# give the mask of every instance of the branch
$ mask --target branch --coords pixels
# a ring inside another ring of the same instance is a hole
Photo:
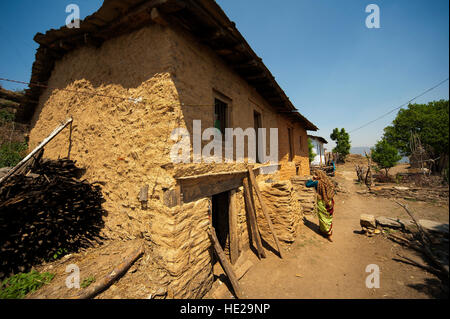
[[[405,210],[412,219],[419,231],[420,235],[419,239],[422,245],[424,253],[441,272],[441,275],[444,275],[446,279],[447,278],[449,277],[449,272],[444,266],[434,255],[429,247],[432,243],[431,239],[421,226],[417,221],[413,213],[408,209],[406,205],[402,204],[395,200],[394,200],[397,204],[404,208]],[[427,244],[425,238],[427,238],[427,239],[430,244]]]

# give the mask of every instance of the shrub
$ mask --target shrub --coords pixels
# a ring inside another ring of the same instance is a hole
[[[50,282],[54,278],[55,274],[49,273],[47,272],[42,274],[34,270],[28,273],[20,273],[13,276],[3,281],[0,285],[0,299],[21,299],[25,297],[28,293],[36,291],[44,285]]]
[[[311,139],[308,138],[308,144],[309,160],[310,164],[315,159],[316,155],[313,150],[314,147],[312,142]]]
[[[0,125],[3,125],[5,123],[14,121],[15,117],[15,114],[6,110],[0,110]]]
[[[5,167],[12,167],[18,164],[25,155],[27,148],[28,148],[27,143],[23,142],[13,142],[9,143],[5,143],[0,146],[0,168]]]
[[[401,158],[396,147],[390,144],[387,140],[383,139],[377,143],[374,148],[372,148],[371,156],[373,160],[380,168],[385,170],[385,175],[388,176],[388,172],[390,168],[396,165]]]

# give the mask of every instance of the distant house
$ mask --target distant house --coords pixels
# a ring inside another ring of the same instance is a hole
[[[313,151],[316,155],[314,159],[311,163],[311,165],[325,165],[326,162],[325,157],[325,151],[324,144],[328,143],[323,137],[308,135],[308,137],[311,141],[313,145]]]

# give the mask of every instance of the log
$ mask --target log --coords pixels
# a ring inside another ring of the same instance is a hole
[[[248,177],[243,179],[244,193],[244,198],[246,203],[248,220],[249,222],[252,235],[252,240],[256,247],[258,254],[258,259],[266,258],[265,252],[263,248],[259,231],[256,220],[256,216],[253,204],[252,203],[251,194],[248,181]]]
[[[113,284],[113,282],[123,275],[131,266],[144,252],[144,248],[143,244],[139,244],[141,245],[135,250],[113,269],[113,271],[111,272],[97,283],[91,287],[89,287],[83,292],[77,296],[70,299],[89,299],[93,298]]]
[[[439,277],[441,276],[441,273],[435,269],[424,264],[418,261],[414,260],[410,258],[397,253],[397,256],[404,259],[405,260],[398,259],[398,261],[415,266],[423,269]]]
[[[242,294],[237,278],[233,270],[232,265],[228,262],[227,258],[220,245],[215,231],[214,227],[210,226],[208,232],[213,243],[214,250],[219,259],[219,261],[224,271],[230,280],[232,286],[235,294],[238,299],[241,299],[243,295]]]
[[[265,204],[258,186],[256,182],[256,179],[253,173],[253,166],[249,165],[248,170],[251,184],[252,184],[255,190],[257,197],[259,201],[264,215],[267,222],[269,226],[269,228],[272,234],[278,250],[280,258],[283,258],[282,253],[278,239],[275,233],[273,225],[268,212],[268,208]]]

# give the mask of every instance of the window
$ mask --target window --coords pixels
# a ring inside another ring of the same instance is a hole
[[[262,160],[259,155],[260,150],[259,143],[259,133],[258,135],[259,130],[257,129],[262,128],[262,123],[261,114],[256,111],[254,111],[254,127],[256,135],[256,162],[261,164]]]
[[[228,126],[227,116],[228,112],[228,104],[216,98],[215,101],[215,106],[214,123],[214,127],[220,130],[224,137],[225,132],[225,128],[229,127]]]
[[[289,161],[293,161],[294,154],[293,139],[293,130],[292,128],[288,128],[288,133],[289,151]]]

